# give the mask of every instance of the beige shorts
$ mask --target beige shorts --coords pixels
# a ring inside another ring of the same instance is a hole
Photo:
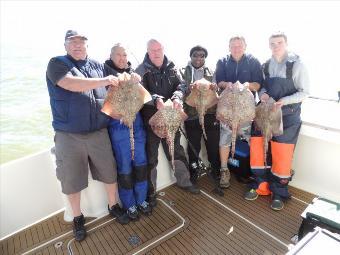
[[[232,132],[230,128],[225,124],[221,123],[220,126],[220,137],[219,146],[222,147],[226,147],[231,145],[232,139]],[[239,132],[236,136],[241,137],[247,140],[248,144],[249,142],[249,141],[251,133],[251,122],[246,124],[245,124],[240,127]]]
[[[57,167],[56,171],[57,177],[61,182],[62,190],[63,194],[70,194],[79,192],[88,186],[88,173],[90,168],[93,179],[109,184],[117,182],[117,176],[116,163],[114,158],[110,141],[107,128],[85,134],[77,134],[57,131],[55,134],[56,162]]]

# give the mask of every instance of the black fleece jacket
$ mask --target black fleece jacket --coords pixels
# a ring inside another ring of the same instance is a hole
[[[164,56],[164,60],[162,66],[159,68],[154,65],[149,58],[148,54],[146,54],[142,64],[137,67],[136,72],[140,75],[142,80],[142,84],[149,92],[154,100],[145,106],[155,108],[154,101],[158,98],[162,98],[164,102],[171,98],[171,100],[176,99],[182,101],[183,95],[182,91],[177,91],[178,86],[183,83],[183,82],[175,67],[174,63]]]

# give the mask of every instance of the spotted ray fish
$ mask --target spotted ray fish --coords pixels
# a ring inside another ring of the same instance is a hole
[[[218,103],[216,115],[219,120],[230,127],[232,131],[232,146],[231,153],[234,158],[236,137],[239,130],[241,126],[252,121],[255,116],[255,102],[253,94],[247,89],[241,89],[238,87],[243,87],[238,81],[230,88],[226,88],[220,96]]]
[[[135,121],[136,115],[145,103],[151,100],[151,96],[147,90],[140,84],[133,79],[130,74],[124,72],[124,73],[118,75],[119,85],[117,86],[110,86],[101,111],[115,119],[117,119],[129,128],[130,132],[131,156],[134,160],[134,141],[133,122]]]
[[[267,158],[268,144],[272,137],[273,136],[281,135],[283,133],[282,118],[282,113],[281,108],[275,108],[274,104],[275,102],[274,98],[270,98],[265,102],[261,102],[256,108],[254,121],[257,129],[261,131],[264,139],[264,162],[267,167],[267,161],[266,163]]]
[[[149,123],[153,131],[158,137],[162,138],[166,138],[171,156],[172,160],[172,167],[175,171],[174,158],[174,143],[175,135],[179,128],[181,124],[188,116],[182,111],[184,110],[174,109],[172,105],[171,99],[165,102],[165,107],[159,110],[150,118]]]
[[[217,93],[214,91],[210,89],[210,84],[212,83],[203,78],[199,80],[195,81],[194,85],[195,85],[188,97],[187,97],[185,102],[190,106],[195,107],[197,111],[199,116],[199,120],[200,124],[202,127],[204,137],[207,139],[204,123],[204,117],[207,110],[209,108],[217,104],[218,100]]]

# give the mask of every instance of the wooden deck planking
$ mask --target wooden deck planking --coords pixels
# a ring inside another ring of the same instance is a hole
[[[23,232],[25,232],[25,236],[27,241],[27,248],[30,247],[32,247],[34,243],[33,239],[33,235],[31,231],[31,229],[28,229]]]
[[[105,252],[104,245],[105,244],[103,244],[101,239],[99,235],[99,231],[98,230],[96,231],[91,232],[92,239],[96,248],[96,251],[100,254],[108,254]]]
[[[192,195],[172,186],[163,190],[166,196],[160,198],[186,218],[187,222],[184,228],[164,241],[150,248],[147,254],[267,254],[282,254],[286,253],[286,247],[274,240],[205,195]],[[114,221],[107,223],[95,230],[88,233],[87,239],[80,243],[73,241],[71,245],[74,254],[124,254],[136,251],[148,243],[178,225],[180,219],[158,200],[158,204],[151,217],[142,216],[140,221],[130,223],[123,226]],[[243,197],[247,189],[245,185],[240,184],[232,177],[230,189],[225,190],[225,195],[221,197],[211,193],[213,186],[207,177],[202,177],[199,181],[200,188],[221,203],[249,220],[274,236],[286,244],[290,243],[290,238],[296,233],[301,222],[300,215],[307,205],[295,199],[291,199],[286,202],[284,210],[277,212],[270,209],[270,197],[260,197],[255,201],[246,201]],[[64,223],[62,213],[37,224],[11,237],[0,242],[0,254],[19,254],[72,229],[72,224]],[[67,243],[72,238],[71,234],[62,239],[63,247],[56,249],[53,244],[34,252],[33,254],[68,254]],[[315,195],[290,187],[290,191],[293,196],[308,203],[312,201]],[[136,234],[140,239],[139,245],[131,245],[127,239]],[[88,226],[89,229],[111,219],[107,216]],[[229,235],[228,232],[233,225],[234,230]]]
[[[43,233],[43,239],[49,239],[51,235],[50,232],[49,228],[48,227],[48,221],[47,224],[41,224]]]
[[[0,245],[0,254],[7,255],[8,255],[8,253],[7,242],[1,242]]]
[[[57,232],[53,223],[53,221],[47,221],[47,225],[50,235],[51,236],[55,236],[58,232],[58,230]]]
[[[16,238],[14,237],[12,238],[11,238],[7,241],[8,249],[8,254],[15,254],[14,242],[14,238]]]
[[[34,245],[34,244],[38,244],[40,242],[39,240],[37,228],[38,227],[34,226],[30,228],[30,229],[32,235],[33,243],[31,247],[35,246]]]
[[[225,242],[223,235],[219,234],[226,230],[221,229],[221,226],[225,225],[228,219],[233,219],[231,223],[235,222],[235,216],[231,215],[228,211],[225,212],[218,208],[216,203],[212,204],[207,201],[199,201],[202,199],[202,195],[198,196],[193,196],[185,193],[171,186],[171,192],[167,192],[167,188],[165,191],[167,195],[165,197],[172,201],[175,201],[175,208],[182,213],[189,217],[190,225],[194,227],[197,232],[201,232],[203,237],[200,241],[205,243],[205,246],[213,246],[216,248],[214,250],[210,250],[210,252],[219,253],[223,253],[227,252],[232,253],[237,253],[239,252],[244,253],[248,251],[252,251],[254,249],[253,245],[246,245],[249,241],[245,244],[248,248],[245,250],[239,249],[245,247],[240,247],[236,250],[232,250],[229,246],[229,250],[225,250],[224,246]],[[197,225],[193,222],[192,217],[199,222],[207,222],[203,231],[202,227]],[[198,202],[204,205],[204,210],[193,206],[192,202],[196,204]],[[231,240],[232,244],[242,243],[243,238],[239,240]],[[219,211],[219,213],[214,215],[211,213],[207,213],[207,211]],[[186,209],[184,203],[190,203],[190,205],[186,211],[181,211]],[[240,226],[245,223],[241,220],[236,224]],[[214,233],[213,230],[215,229],[219,230],[220,233]],[[195,208],[196,214],[191,210],[191,208]],[[229,214],[228,217],[220,217],[223,215]],[[210,238],[209,235],[213,235],[217,238]],[[184,200],[182,207],[180,204],[181,200]],[[267,243],[268,246],[271,242],[270,240]],[[214,217],[217,222],[214,223]],[[205,218],[201,218],[203,214]],[[217,251],[216,247],[220,247]],[[282,250],[282,246],[278,251]],[[248,231],[243,234],[248,234]],[[192,201],[189,200],[191,196]],[[223,208],[222,210],[227,210]],[[228,226],[228,231],[230,227]],[[182,198],[179,197],[182,195]],[[209,205],[209,207],[205,206]]]
[[[115,225],[111,226],[112,225],[108,226],[107,225],[107,229],[109,229],[109,232],[108,230],[111,240],[113,240],[115,247],[117,247],[122,253],[126,253],[128,250],[123,244],[120,240],[118,236],[115,234],[116,230]]]
[[[18,233],[14,238],[14,252],[17,253],[20,251],[20,234],[22,233]]]
[[[168,255],[168,252],[163,248],[161,247],[163,246],[158,245],[160,246],[155,247],[157,248],[152,251],[154,252],[149,252],[146,254],[150,255],[152,254],[155,255]]]
[[[87,240],[85,240],[84,239],[83,244],[82,246],[78,245],[75,246],[74,251],[75,254],[91,254],[91,251],[88,245]]]
[[[100,227],[94,231],[89,231],[87,239],[84,241],[91,240],[92,244],[88,242],[87,244],[91,251],[85,254],[95,254],[95,249],[98,254],[124,254],[129,253],[133,250],[140,249],[139,247],[143,247],[149,241],[162,236],[162,234],[180,223],[179,218],[176,222],[172,212],[163,205],[161,205],[154,210],[153,217],[146,217],[142,216],[140,220],[136,222],[131,222],[127,225],[121,225],[114,221],[112,221]],[[140,241],[137,245],[133,245],[128,242],[128,238],[136,235],[139,237]],[[83,242],[72,242],[71,247],[77,247],[82,246]],[[164,218],[165,213],[169,219]],[[152,231],[148,230],[152,229]]]
[[[48,253],[51,255],[56,255],[56,252],[54,247],[52,246],[51,245],[48,249]]]
[[[202,210],[197,207],[196,206],[195,211],[189,211],[189,209],[186,210],[188,211],[183,211],[190,219],[194,217],[196,221],[197,219],[197,224],[192,224],[193,228],[194,231],[198,231],[202,233],[201,238],[204,238],[213,243],[214,246],[217,247],[223,245],[223,239],[220,238],[220,233],[225,230],[219,224],[219,222],[216,223],[212,217],[211,213],[212,211],[210,207],[206,205],[207,200],[205,201],[201,201],[201,203],[205,205],[205,210]],[[218,253],[222,251],[216,248],[215,252]],[[182,209],[187,209],[184,207],[180,207],[180,212],[181,210]],[[205,231],[207,235],[203,235],[203,231]],[[204,221],[205,225],[203,225],[199,223],[203,223]],[[187,197],[183,200],[187,200],[188,198]],[[216,217],[215,221],[216,220],[220,220]],[[178,194],[175,196],[179,196]],[[216,235],[215,237],[214,239],[214,235]],[[209,245],[209,243],[206,244]],[[224,224],[226,223],[221,223]]]
[[[200,233],[199,239],[200,243],[206,245],[204,246],[209,247],[209,251],[214,253],[215,254],[220,254],[221,252],[221,250],[219,248],[219,240],[212,237],[212,236],[214,232],[210,229],[209,228],[202,230],[204,229],[197,225],[200,223],[193,223],[192,221],[191,225],[192,223],[193,229],[192,227],[193,232]],[[202,233],[205,232],[205,234]],[[200,247],[201,249],[203,248],[201,247]],[[194,233],[189,233],[192,234]]]
[[[213,210],[211,210],[211,203],[210,206],[206,208],[208,210],[203,210],[196,208],[196,215],[194,214],[188,215],[198,220],[198,222],[205,222],[204,226],[196,224],[192,225],[195,227],[195,231],[198,231],[202,233],[202,237],[208,241],[209,241],[206,245],[215,247],[214,252],[219,254],[227,252],[234,254],[239,252],[239,250],[232,247],[232,246],[224,248],[225,240],[223,234],[227,232],[223,227],[226,223],[230,224],[228,222],[228,218],[224,218],[221,222],[220,217],[221,215],[218,214],[212,215]],[[206,199],[202,204],[206,205],[211,202]],[[247,251],[242,251],[243,247],[241,246],[238,248],[241,249],[241,254]],[[191,214],[187,211],[182,213]],[[228,231],[230,227],[228,225],[227,229]],[[186,201],[189,198],[185,198]],[[182,208],[178,210],[181,211]],[[177,192],[179,191],[174,191]]]
[[[27,248],[28,244],[27,246],[26,234],[25,236],[25,231],[21,231],[20,235],[19,233],[20,247],[24,249]]]
[[[209,254],[204,251],[200,249],[198,243],[195,243],[199,240],[198,239],[194,237],[190,237],[184,232],[182,232],[178,234],[178,237],[179,241],[183,242],[187,247],[191,248],[192,253],[198,253],[198,252],[202,254]]]
[[[217,200],[237,211],[241,211],[244,215],[258,225],[264,228],[268,231],[274,231],[276,236],[285,239],[288,243],[293,234],[292,232],[297,232],[299,226],[301,222],[301,218],[300,215],[306,206],[305,204],[293,199],[286,202],[284,210],[277,212],[273,211],[270,207],[270,200],[269,196],[265,197],[260,197],[255,201],[246,201],[243,197],[246,187],[240,188],[243,185],[239,185],[235,180],[232,180],[232,184],[230,188],[226,190],[224,197],[214,196]],[[203,189],[209,192],[212,188],[212,185],[205,178],[203,181]],[[237,202],[239,201],[244,201],[241,203]],[[290,189],[294,191],[294,188]],[[311,193],[309,196],[313,196]],[[255,215],[254,212],[258,212]],[[281,231],[277,231],[278,228]]]

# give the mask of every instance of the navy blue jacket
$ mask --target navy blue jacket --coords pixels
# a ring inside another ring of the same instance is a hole
[[[258,82],[262,87],[263,80],[262,67],[260,63],[256,58],[249,54],[245,54],[238,63],[233,59],[231,55],[228,56],[221,59],[217,62],[215,74],[216,74],[216,80],[217,84],[222,81],[235,83],[237,80],[241,83],[250,82]]]

